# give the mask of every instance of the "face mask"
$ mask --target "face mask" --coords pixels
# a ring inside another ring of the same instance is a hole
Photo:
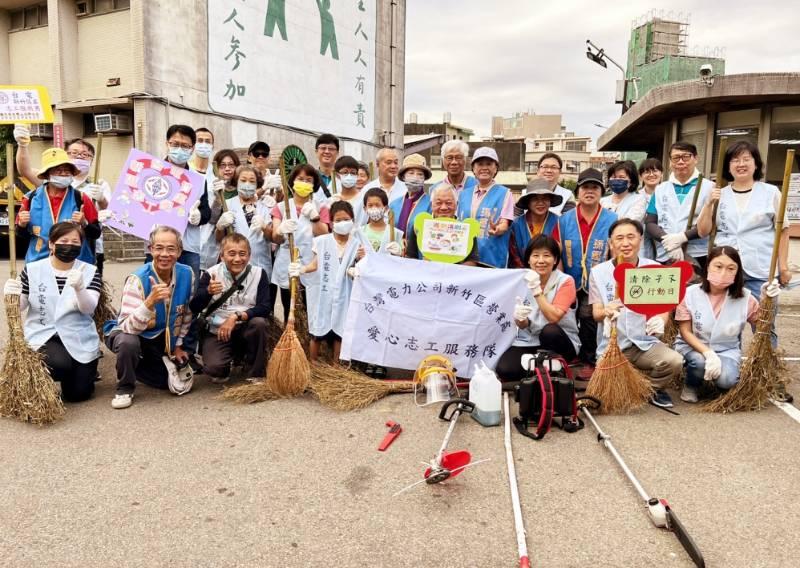
[[[308,182],[298,180],[294,182],[293,187],[294,192],[301,197],[306,197],[310,195],[313,191],[313,184]]]
[[[335,234],[342,235],[346,235],[350,233],[353,227],[353,220],[341,220],[333,223],[333,230]]]
[[[622,179],[613,178],[608,180],[609,187],[613,193],[618,194],[623,193],[628,190],[630,184],[628,180]]]
[[[72,262],[80,255],[81,249],[81,245],[67,244],[54,244],[54,256],[59,260],[63,262]]]
[[[256,184],[248,183],[239,183],[237,187],[237,191],[245,198],[249,198],[253,197],[256,193],[257,187],[256,189]]]
[[[419,180],[412,180],[406,179],[405,183],[408,190],[412,193],[416,193],[421,192],[424,186],[424,182]]]
[[[384,219],[384,208],[372,207],[367,209],[367,213],[370,220],[376,222]]]
[[[187,150],[179,146],[174,148],[169,146],[169,157],[171,162],[177,165],[182,165],[186,164],[191,156],[192,151],[191,149]]]
[[[61,188],[65,188],[71,185],[73,181],[73,176],[65,176],[53,175],[49,177],[49,183],[55,187]]]
[[[357,176],[354,174],[346,174],[341,177],[341,186],[347,189],[353,188],[356,184],[357,180]]]
[[[92,161],[84,159],[78,158],[72,160],[73,165],[74,165],[78,168],[80,175],[86,175],[89,171]]]
[[[718,287],[725,288],[729,287],[733,283],[735,279],[735,275],[728,276],[716,273],[708,273],[707,279],[710,283]]]
[[[210,143],[197,143],[195,147],[195,154],[199,157],[205,159],[210,157],[213,151],[213,145]]]

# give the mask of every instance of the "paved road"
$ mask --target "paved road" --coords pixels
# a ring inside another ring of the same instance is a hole
[[[68,408],[65,421],[43,428],[0,420],[0,562],[4,566],[192,566],[409,566],[495,567],[516,565],[516,547],[501,428],[484,428],[466,417],[458,424],[450,448],[470,450],[475,459],[490,458],[453,481],[432,488],[423,484],[396,498],[393,492],[422,478],[422,461],[433,457],[447,426],[436,420],[436,408],[417,409],[409,396],[396,395],[359,412],[342,414],[324,408],[307,398],[241,407],[215,399],[220,389],[200,377],[195,391],[182,399],[140,386],[134,406],[122,412],[111,409],[113,363],[107,355],[95,400]],[[679,402],[676,417],[651,407],[631,416],[601,417],[601,423],[644,485],[652,494],[667,498],[704,551],[709,567],[796,567],[793,545],[800,530],[798,472],[800,425],[778,409],[730,416],[711,415]],[[675,537],[652,526],[635,493],[589,427],[573,435],[555,430],[540,443],[513,435],[524,517],[534,567],[610,566],[692,566]],[[786,294],[778,324],[783,345],[798,356],[798,296]],[[403,424],[405,431],[386,454],[375,451],[389,417]],[[131,265],[110,265],[108,274],[118,290]]]

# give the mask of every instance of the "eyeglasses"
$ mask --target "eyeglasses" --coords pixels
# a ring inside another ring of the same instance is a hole
[[[331,145],[321,145],[317,147],[317,151],[321,152],[322,153],[330,153],[337,152],[338,150],[335,146]]]
[[[750,164],[754,162],[754,159],[751,157],[742,157],[740,158],[734,158],[729,162],[733,165],[745,165]]]
[[[642,173],[643,177],[645,175],[660,175],[661,173],[659,170],[651,169],[643,172]]]
[[[466,158],[462,155],[457,155],[459,156],[445,156],[444,160],[446,163],[457,162],[464,162]]]
[[[269,155],[269,153],[264,151],[256,151],[251,154],[255,158],[267,158]]]
[[[235,169],[236,167],[235,163],[229,162],[224,162],[219,165],[220,169]]]
[[[670,162],[675,163],[683,162],[687,163],[695,156],[690,153],[683,153],[685,154],[673,155],[670,156]]]
[[[537,167],[539,168],[538,169],[544,170],[557,171],[561,169],[562,168],[556,165],[541,165]]]
[[[168,144],[169,148],[174,149],[183,148],[181,149],[188,150],[192,150],[193,146],[194,145],[188,144],[182,144],[175,142],[169,142]]]
[[[170,255],[174,255],[178,254],[179,248],[174,246],[167,246],[158,245],[151,247],[152,252],[156,254],[163,254],[165,253]]]
[[[74,151],[68,151],[67,153],[70,158],[81,159],[91,159],[95,156],[89,152],[85,151],[81,152],[72,150]]]

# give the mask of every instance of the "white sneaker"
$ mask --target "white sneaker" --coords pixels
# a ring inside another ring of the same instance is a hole
[[[112,400],[111,404],[112,408],[117,409],[122,409],[127,408],[131,406],[133,401],[133,394],[116,394]]]
[[[680,397],[681,400],[688,403],[698,403],[698,393],[697,389],[686,385],[684,385],[681,392]]]

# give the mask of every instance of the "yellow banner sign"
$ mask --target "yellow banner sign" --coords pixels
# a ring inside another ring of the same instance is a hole
[[[0,124],[10,124],[21,123],[25,124],[40,123],[54,123],[54,116],[46,87],[29,85],[0,85]]]

